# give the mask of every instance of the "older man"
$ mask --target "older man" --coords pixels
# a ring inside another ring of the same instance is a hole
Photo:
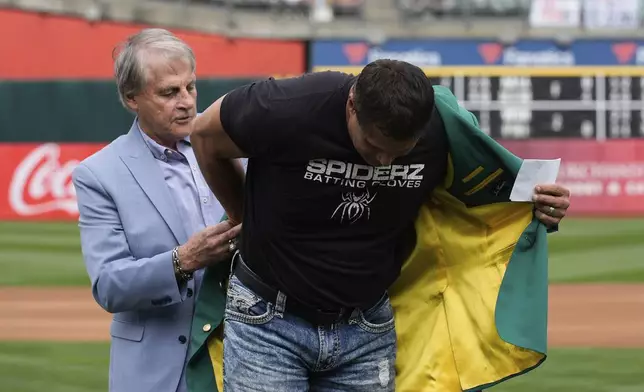
[[[121,101],[136,117],[128,133],[119,137],[105,148],[83,161],[73,173],[73,181],[77,194],[80,216],[79,222],[83,255],[92,286],[93,296],[100,306],[114,315],[110,331],[112,338],[109,390],[121,392],[172,392],[186,390],[184,371],[195,299],[199,292],[203,268],[228,260],[235,248],[233,241],[241,228],[220,220],[224,212],[202,177],[190,144],[190,124],[196,115],[195,58],[190,46],[163,29],[146,29],[132,36],[122,45],[115,60],[115,76]]]

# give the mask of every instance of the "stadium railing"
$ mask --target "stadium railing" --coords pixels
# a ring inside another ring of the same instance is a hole
[[[409,17],[416,17],[428,14],[435,16],[463,16],[482,17],[486,16],[503,17],[524,17],[528,15],[530,8],[530,0],[389,0],[394,5],[393,9],[399,12],[393,12],[390,17],[395,20],[398,16]],[[228,7],[234,10],[243,11],[269,10],[275,12],[296,12],[306,16],[315,5],[316,0],[168,0],[181,2],[187,4],[208,4],[220,7]],[[327,0],[326,2],[332,9],[335,16],[361,17],[365,7],[381,6],[382,2],[370,0],[369,4],[366,0]]]
[[[483,17],[487,16],[502,17],[525,17],[529,14],[531,2],[530,0],[394,0],[398,9],[406,16],[420,16],[426,13],[429,13],[435,16],[466,16]]]
[[[240,11],[270,11],[279,13],[288,12],[305,16],[309,14],[315,5],[316,0],[171,0],[181,2],[187,4],[208,4],[220,7],[226,7]],[[332,10],[335,16],[361,17],[366,0],[326,0],[325,2]]]
[[[466,15],[477,16],[506,16],[510,17],[525,16],[529,15],[531,0],[392,0],[396,8],[403,14],[411,16],[418,16],[426,13],[430,13],[436,16],[446,15],[453,16],[462,16]],[[190,4],[210,4],[214,6],[229,7],[239,10],[259,10],[296,11],[309,12],[314,5],[315,0],[170,0]],[[371,6],[364,0],[327,0],[326,2],[333,10],[335,14],[354,16],[361,15],[364,7]]]

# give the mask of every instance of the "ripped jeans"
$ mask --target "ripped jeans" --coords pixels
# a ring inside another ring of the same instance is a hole
[[[367,392],[393,392],[395,388],[396,335],[392,308],[387,294],[369,310],[364,311],[356,310],[347,321],[327,326],[315,326],[285,311],[286,297],[281,291],[277,298],[265,299],[261,298],[244,285],[233,275],[229,283],[224,323],[224,392],[321,392],[344,391]]]

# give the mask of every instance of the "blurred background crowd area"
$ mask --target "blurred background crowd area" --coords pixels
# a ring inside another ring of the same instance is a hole
[[[321,1],[311,0],[169,0],[187,4],[208,4],[221,7],[229,7],[239,10],[272,10],[276,12],[299,12],[303,14],[307,14],[316,7],[330,7],[333,11],[335,16],[348,16],[354,18],[362,18],[364,10],[370,8],[374,10],[385,9],[390,19],[450,16],[461,17],[473,17],[528,18],[534,1],[528,0],[398,0],[388,1],[370,0],[325,0]],[[591,9],[595,6],[592,1],[580,0],[564,0],[568,9],[582,11]],[[634,13],[641,19],[642,15]],[[603,2],[606,3],[614,3],[614,1]]]
[[[389,37],[415,37],[495,34],[499,36],[523,34],[546,36],[563,33],[552,28],[562,30],[567,34],[616,35],[624,32],[635,33],[641,24],[644,14],[642,0],[253,0],[1,0],[0,4],[47,12],[51,11],[80,15],[91,20],[135,21],[245,36],[284,37],[300,38],[340,36],[366,38],[379,42]],[[288,18],[289,23],[283,24],[283,18]]]

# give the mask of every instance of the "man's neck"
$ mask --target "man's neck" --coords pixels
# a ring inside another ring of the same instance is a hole
[[[151,139],[161,146],[177,151],[177,140],[175,139],[164,140],[154,133],[155,132],[150,131],[150,127],[146,126],[143,122],[142,124],[139,119],[137,122],[140,130],[144,133]]]

